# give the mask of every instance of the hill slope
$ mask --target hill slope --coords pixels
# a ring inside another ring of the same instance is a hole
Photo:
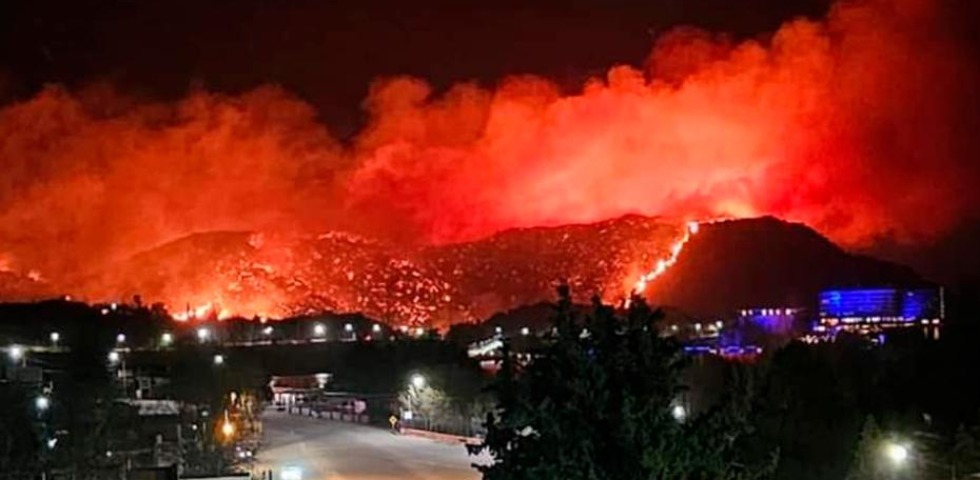
[[[393,323],[428,323],[439,325],[485,318],[496,312],[553,298],[556,283],[567,280],[579,302],[586,303],[596,292],[607,301],[620,301],[638,276],[670,253],[670,247],[683,233],[684,225],[638,215],[593,224],[511,230],[475,242],[423,247],[400,246],[336,232],[314,237],[290,237],[242,232],[212,232],[188,236],[62,284],[81,287],[66,290],[100,300],[123,300],[140,293],[145,302],[164,301],[172,312],[208,305],[215,314],[224,309],[233,314],[285,316],[321,311],[358,312]],[[741,307],[759,305],[809,305],[824,286],[918,282],[918,277],[909,269],[870,258],[848,254],[808,228],[768,218],[705,224],[682,251],[677,264],[649,285],[647,293],[653,301],[698,314],[724,314]]]
[[[825,288],[836,287],[878,285],[905,285],[921,283],[921,278],[909,268],[869,257],[848,253],[804,225],[785,222],[769,217],[730,221],[704,225],[686,246],[676,265],[649,286],[649,296],[655,302],[671,305],[695,314],[724,314],[739,308],[769,306],[815,306],[817,292]]]

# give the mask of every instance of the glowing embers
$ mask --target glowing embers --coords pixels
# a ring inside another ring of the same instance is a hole
[[[664,274],[670,267],[674,265],[687,242],[700,230],[700,225],[697,221],[692,221],[687,223],[683,234],[681,238],[671,245],[669,257],[658,260],[654,268],[647,273],[641,276],[634,286],[632,294],[642,294],[650,282]]]

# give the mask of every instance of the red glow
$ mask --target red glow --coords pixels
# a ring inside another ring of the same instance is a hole
[[[706,33],[684,28],[661,37],[653,47],[646,67],[617,66],[568,95],[543,77],[511,77],[491,89],[464,82],[437,94],[421,79],[402,77],[377,80],[366,101],[370,122],[350,145],[343,145],[315,120],[314,109],[277,87],[264,87],[237,97],[197,91],[175,104],[140,104],[104,86],[74,93],[55,86],[0,112],[0,274],[16,273],[36,283],[51,282],[93,299],[129,291],[113,277],[91,273],[154,246],[199,231],[266,231],[282,235],[341,230],[412,244],[440,244],[480,238],[505,229],[601,221],[632,213],[699,220],[768,214],[809,224],[837,241],[854,246],[887,237],[911,240],[933,237],[947,229],[976,206],[975,168],[957,160],[972,157],[956,122],[962,112],[958,95],[975,84],[976,71],[964,60],[954,38],[939,27],[941,13],[930,0],[860,0],[837,4],[827,19],[789,21],[765,41],[726,42]],[[187,280],[207,258],[236,258],[217,245],[191,255],[186,266],[156,265],[141,274],[180,317],[239,314],[275,315],[284,300],[279,297],[245,298],[235,293],[261,284],[268,275],[299,270],[305,260],[290,248],[276,248],[277,238],[254,237],[262,257],[229,282]],[[429,279],[418,308],[400,317],[413,320],[453,302],[446,279]],[[674,263],[692,230],[666,256],[621,281],[640,289]],[[354,310],[362,306],[355,297],[337,304]],[[416,268],[409,258],[400,260],[403,271]],[[366,281],[349,270],[347,282]]]

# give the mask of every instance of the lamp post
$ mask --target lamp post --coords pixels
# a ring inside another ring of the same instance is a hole
[[[8,356],[12,362],[22,367],[26,365],[26,354],[23,346],[17,345],[11,345],[8,349]]]
[[[124,393],[128,395],[128,383],[126,375],[126,369],[125,358],[119,350],[111,350],[107,356],[107,358],[111,366],[119,365],[120,368],[116,371],[117,377],[121,379]]]
[[[410,377],[408,385],[408,393],[407,391],[410,416],[404,418],[413,424],[416,420],[416,414],[420,413],[421,401],[421,393],[427,384],[427,380],[425,376],[419,373],[415,373]],[[426,424],[428,424],[429,420],[428,415],[424,415]]]

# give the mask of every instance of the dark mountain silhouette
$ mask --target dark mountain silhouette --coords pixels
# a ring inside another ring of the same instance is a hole
[[[924,282],[911,268],[865,256],[848,253],[805,225],[785,222],[771,217],[730,221],[702,225],[699,233],[687,244],[676,265],[648,287],[648,295],[653,303],[668,304],[697,315],[732,313],[736,309],[750,307],[802,306],[814,308],[819,290],[832,287],[891,286],[914,286]]]

